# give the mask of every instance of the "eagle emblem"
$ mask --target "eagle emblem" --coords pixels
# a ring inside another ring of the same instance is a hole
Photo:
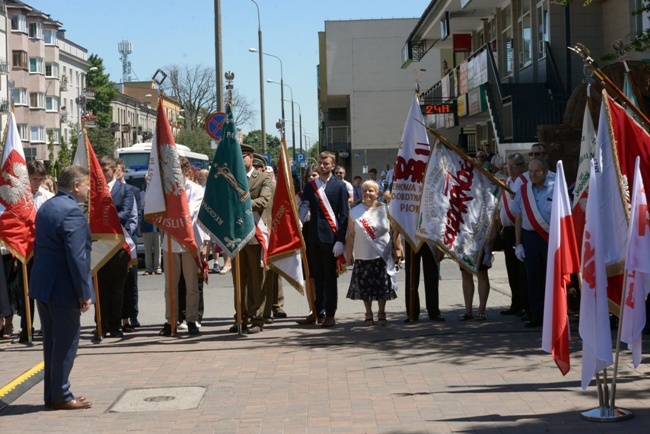
[[[166,194],[171,193],[178,196],[184,189],[184,179],[180,164],[180,161],[177,154],[171,145],[167,144],[160,145],[160,160],[162,172],[163,188]]]
[[[27,167],[23,164],[19,162],[14,162],[11,167],[13,173],[6,171],[2,173],[3,182],[0,186],[0,198],[5,204],[14,206],[20,203],[21,201],[30,202],[31,188],[29,182]]]

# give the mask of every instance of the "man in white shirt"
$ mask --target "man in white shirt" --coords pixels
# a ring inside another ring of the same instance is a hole
[[[346,172],[345,168],[342,166],[336,166],[334,173],[337,178],[345,183],[346,188],[349,197],[348,202],[351,205],[354,201],[354,189],[353,185],[349,182],[345,180]]]

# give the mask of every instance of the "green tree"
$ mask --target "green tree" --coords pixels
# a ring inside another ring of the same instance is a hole
[[[248,134],[244,135],[242,139],[244,143],[249,145],[253,147],[257,153],[262,153],[262,137],[261,130],[251,130]],[[266,135],[267,147],[267,152],[271,154],[271,157],[273,165],[277,164],[277,162],[279,155],[280,138],[276,136],[271,135],[267,133]],[[291,156],[291,150],[290,153]]]
[[[50,129],[47,134],[48,140],[47,146],[48,150],[48,162],[49,160],[48,169],[48,174],[52,176],[56,176],[56,165],[54,151],[55,153],[54,131]]]
[[[95,95],[94,100],[87,100],[86,107],[88,112],[92,111],[94,115],[98,116],[97,124],[101,128],[107,128],[112,121],[112,109],[110,104],[117,94],[117,90],[115,87],[115,83],[110,80],[109,74],[106,74],[102,58],[95,54],[91,54],[88,59],[91,66],[98,69],[94,71],[88,71],[86,81],[87,87],[94,90]]]
[[[189,147],[194,152],[206,154],[211,162],[215,151],[216,150],[211,149],[211,142],[212,140],[204,129],[200,128],[192,130],[181,129],[175,138],[176,142]]]
[[[63,168],[71,165],[73,157],[71,146],[63,136],[60,141],[60,150],[58,155],[57,164],[58,168]]]
[[[115,139],[113,134],[102,128],[88,128],[88,137],[93,147],[95,153],[98,159],[105,155],[113,156],[117,146]]]

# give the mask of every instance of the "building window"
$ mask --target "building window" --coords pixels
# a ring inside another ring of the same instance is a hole
[[[43,72],[43,60],[42,58],[34,57],[30,57],[29,62],[29,69],[30,73],[38,73],[42,74]]]
[[[58,97],[54,96],[46,96],[45,99],[45,105],[46,111],[49,111],[58,112],[59,105],[59,101]]]
[[[549,9],[548,0],[538,0],[537,13],[538,45],[539,43],[538,51],[540,59],[546,56],[545,42],[550,42],[549,35]]]
[[[520,50],[520,68],[526,67],[532,63],[532,57],[533,51],[532,42],[531,19],[530,9],[528,8],[527,12],[523,13],[518,22],[519,37],[521,42]],[[525,1],[522,6],[527,3]],[[526,8],[522,7],[522,11]]]
[[[42,39],[43,36],[42,23],[29,23],[29,29],[28,33],[30,38],[38,39]]]
[[[22,15],[15,15],[11,17],[11,30],[14,31],[25,32],[26,30],[26,17]]]
[[[13,91],[14,106],[26,106],[27,104],[27,96],[26,89],[24,88],[16,88]]]
[[[44,43],[47,45],[57,45],[57,32],[54,30],[45,30],[44,33]]]
[[[26,124],[18,124],[18,130],[22,141],[27,141],[29,138],[29,132],[28,125]]]
[[[16,50],[12,52],[13,62],[13,67],[18,68],[27,69],[28,67],[28,57],[27,52],[18,50]]]
[[[40,126],[32,126],[30,132],[30,142],[35,143],[45,143],[45,136],[44,127]]]
[[[49,129],[47,130],[48,144],[50,140],[50,133],[52,136],[52,143],[57,144],[59,144],[60,138],[60,130],[58,129]]]
[[[44,93],[40,92],[32,92],[28,95],[30,96],[29,104],[30,108],[35,109],[41,109],[45,108],[45,97]]]
[[[46,77],[58,78],[59,76],[59,65],[56,63],[46,62],[45,65],[45,73]]]

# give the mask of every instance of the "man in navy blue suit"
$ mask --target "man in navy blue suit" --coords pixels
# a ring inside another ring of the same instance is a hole
[[[125,285],[129,268],[130,257],[127,251],[120,248],[98,272],[98,283],[103,333],[111,337],[123,338],[122,325],[122,313]],[[110,156],[103,156],[100,161],[104,176],[109,188],[122,225],[128,232],[131,224],[134,207],[134,196],[130,185],[121,182],[114,176],[118,166],[116,160]],[[95,336],[99,339],[104,336]]]
[[[344,183],[331,174],[335,166],[335,154],[326,151],[319,154],[318,163],[318,169],[319,177],[305,185],[299,213],[301,221],[305,221],[308,209],[310,213],[310,221],[308,239],[310,246],[310,254],[309,259],[316,288],[315,306],[317,311],[305,320],[301,320],[298,324],[306,324],[313,323],[317,316],[323,327],[330,327],[335,325],[335,314],[337,307],[337,258],[342,255],[345,250],[345,240],[348,222],[349,210],[348,201],[349,195]]]
[[[88,310],[94,299],[90,272],[91,264],[91,233],[85,217],[77,202],[87,202],[90,184],[88,171],[78,166],[71,166],[62,170],[58,180],[58,194],[42,205],[37,214],[34,253],[34,264],[32,270],[29,294],[37,303],[43,334],[44,370],[44,396],[45,406],[54,409],[72,410],[89,408],[93,404],[84,397],[75,398],[70,389],[69,377],[77,351],[80,333],[80,315]]]

